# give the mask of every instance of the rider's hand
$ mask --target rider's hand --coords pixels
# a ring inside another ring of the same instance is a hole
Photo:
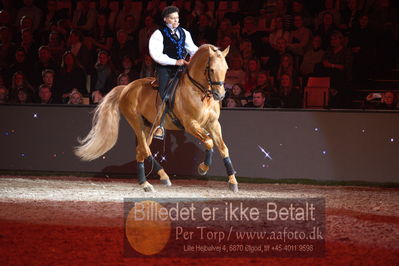
[[[176,61],[176,65],[179,66],[186,65],[189,63],[187,61],[183,59],[180,59]]]

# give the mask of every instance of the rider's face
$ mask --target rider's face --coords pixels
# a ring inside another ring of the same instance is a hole
[[[164,18],[165,23],[167,24],[171,24],[173,28],[177,28],[179,25],[179,14],[176,12],[169,14],[168,16]]]

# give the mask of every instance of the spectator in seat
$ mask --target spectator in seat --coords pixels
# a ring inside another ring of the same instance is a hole
[[[238,99],[234,97],[227,97],[225,101],[225,106],[223,107],[232,108],[242,107],[241,101]]]
[[[0,104],[3,104],[8,103],[8,90],[4,85],[0,85]]]
[[[334,23],[334,19],[332,14],[328,12],[327,12],[323,14],[322,21],[321,23],[316,30],[314,35],[318,35],[321,37],[323,46],[321,47],[325,50],[329,48],[330,46],[330,38],[332,33],[339,30],[337,26]]]
[[[22,72],[15,72],[13,75],[11,82],[11,87],[9,93],[9,100],[11,101],[15,101],[17,97],[18,91],[21,87],[22,88],[29,90],[31,93],[31,95],[35,96],[36,94],[34,89],[30,84],[27,79],[25,74]]]
[[[92,39],[93,44],[95,45],[97,49],[101,49],[105,50],[110,51],[113,43],[113,34],[109,28],[108,27],[106,14],[100,13],[97,17],[95,27],[91,30],[89,35]]]
[[[129,75],[125,74],[126,73],[121,73],[117,78],[117,85],[127,85],[131,82],[130,81]]]
[[[94,29],[96,22],[97,13],[96,9],[91,7],[90,5],[90,1],[88,0],[79,0],[77,3],[76,9],[74,10],[72,20],[72,27],[82,32],[86,36]]]
[[[42,104],[54,104],[56,103],[53,98],[52,96],[52,92],[50,87],[44,84],[41,84],[38,91],[39,99],[39,103]]]
[[[95,66],[95,71],[92,77],[92,83],[91,81],[92,86],[91,93],[92,99],[101,98],[96,94],[100,94],[103,98],[116,84],[116,73],[111,61],[111,58],[108,52],[104,50],[100,50],[98,53],[98,57],[97,62]]]
[[[310,42],[312,34],[310,30],[306,27],[305,27],[303,23],[303,19],[300,15],[296,15],[295,17],[294,15],[294,24],[295,30],[291,32],[291,37],[290,41],[287,46],[287,47],[294,55],[302,57]]]
[[[10,85],[12,76],[15,72],[29,73],[30,67],[32,66],[27,63],[26,58],[25,50],[21,47],[20,47],[15,50],[14,62],[8,67],[10,68],[6,68],[6,75],[5,77],[8,85],[9,83]]]
[[[18,10],[18,12],[16,20],[18,22],[20,21],[22,17],[27,16],[31,17],[33,21],[33,28],[35,31],[39,29],[40,24],[42,20],[43,12],[41,9],[34,5],[34,0],[23,0],[23,7]]]
[[[326,52],[323,59],[323,67],[322,71],[325,76],[329,76],[331,80],[331,88],[330,92],[331,96],[330,101],[332,107],[340,108],[348,106],[349,101],[351,96],[351,92],[349,89],[348,83],[352,78],[352,55],[349,49],[346,49],[344,45],[344,35],[340,32],[334,32],[331,36],[330,40],[331,48],[328,50]]]
[[[372,75],[374,67],[376,66],[375,62],[376,58],[376,41],[377,43],[376,34],[369,28],[369,17],[366,15],[361,15],[359,18],[359,26],[354,28],[350,36],[349,45],[351,49],[353,56],[353,80],[360,85],[364,85]]]
[[[366,107],[372,109],[385,109],[390,110],[399,108],[398,104],[397,95],[395,95],[393,91],[387,91],[384,93],[372,93],[367,96],[366,101]]]
[[[73,89],[77,90],[83,95],[87,95],[86,84],[86,74],[83,68],[79,63],[75,57],[72,52],[68,51],[64,53],[62,59],[61,68],[58,75],[57,80],[57,91],[55,96],[57,100],[62,103],[67,103],[69,95],[70,95]]]
[[[15,103],[20,104],[26,104],[33,103],[33,98],[30,90],[29,90],[25,88],[20,88],[19,90],[18,88],[17,97]]]
[[[237,84],[234,84],[229,92],[228,97],[230,97],[239,100],[241,106],[245,106],[248,102],[248,100],[246,96],[245,98],[244,92],[243,85],[239,83],[235,83]]]
[[[302,99],[301,94],[298,87],[294,87],[293,84],[292,79],[290,75],[286,73],[285,73],[281,75],[279,82],[278,94],[279,102],[279,106],[277,107],[286,108],[298,108],[302,107]]]
[[[242,67],[242,60],[240,54],[234,54],[229,61],[229,68],[226,73],[225,80],[225,85],[224,85],[226,89],[231,89],[234,84],[244,82],[246,75]]]
[[[305,52],[302,63],[300,67],[300,73],[304,79],[303,84],[307,84],[307,79],[311,76],[315,76],[316,74],[316,66],[321,64],[324,57],[325,51],[321,48],[322,44],[322,40],[320,36],[317,35],[313,37],[312,42],[312,47]]]
[[[261,90],[254,90],[252,94],[252,101],[245,105],[245,107],[256,108],[267,108],[271,107],[266,101],[266,97],[265,93]]]
[[[292,55],[287,53],[287,54],[282,55],[281,59],[276,76],[276,79],[280,80],[282,75],[285,74],[289,74],[292,79],[293,83],[293,85],[297,87],[301,87],[301,83],[300,76],[294,64],[294,60]]]
[[[76,89],[73,89],[68,98],[69,98],[68,103],[69,104],[83,104],[83,97],[81,93]]]
[[[155,75],[155,64],[148,52],[144,54],[144,59],[142,60],[140,74],[140,78],[150,77],[154,77]]]
[[[51,52],[49,47],[47,46],[41,46],[38,51],[39,59],[33,66],[30,79],[33,85],[37,86],[42,83],[42,74],[43,70],[47,69],[51,69],[55,72],[57,72],[58,68],[58,67],[55,61],[53,60]]]

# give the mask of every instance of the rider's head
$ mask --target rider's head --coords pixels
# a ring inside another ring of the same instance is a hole
[[[162,14],[163,19],[167,25],[168,24],[169,24],[174,28],[178,27],[179,23],[179,9],[175,6],[168,6],[163,9]]]

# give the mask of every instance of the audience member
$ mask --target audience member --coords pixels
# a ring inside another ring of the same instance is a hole
[[[299,88],[294,86],[292,80],[291,76],[286,73],[281,75],[280,79],[278,81],[279,85],[278,92],[278,106],[276,107],[287,108],[298,108],[302,107],[302,99],[301,95],[299,91]]]
[[[12,41],[12,36],[11,32],[9,28],[3,25],[0,29],[0,68],[4,68],[9,66],[13,60],[12,59],[15,52],[16,47],[14,43]]]
[[[348,98],[351,93],[347,83],[351,80],[352,62],[352,55],[350,51],[344,47],[344,37],[341,32],[336,32],[331,35],[330,45],[331,43],[331,48],[328,50],[326,52],[323,59],[323,68],[324,75],[331,77],[331,96],[330,98],[332,107],[345,107],[348,103]]]
[[[73,89],[71,93],[69,95],[67,104],[83,104],[83,97],[81,93],[76,89]]]
[[[281,56],[281,60],[276,75],[275,75],[277,80],[280,80],[283,74],[287,74],[292,78],[293,86],[300,87],[301,87],[301,82],[299,74],[296,68],[295,68],[293,56],[287,53]]]
[[[234,97],[227,97],[225,101],[225,107],[229,108],[233,108],[242,107],[241,101],[238,99]]]
[[[148,50],[148,45],[150,37],[155,30],[156,30],[158,26],[154,23],[154,18],[151,16],[149,15],[145,17],[144,22],[144,27],[139,30],[138,43],[139,41],[139,54],[141,54],[146,51]]]
[[[295,15],[294,18],[294,24],[295,30],[291,32],[291,38],[289,43],[288,43],[287,47],[294,55],[302,57],[310,42],[312,34],[310,30],[306,27],[304,26],[303,22],[303,18],[299,15]]]
[[[324,57],[325,51],[321,48],[322,44],[322,41],[320,36],[316,35],[313,38],[312,43],[312,47],[305,52],[302,63],[300,67],[300,72],[304,79],[304,80],[303,84],[307,84],[307,78],[313,75],[314,76],[315,75],[316,65],[320,65],[321,64]]]
[[[61,38],[60,34],[56,31],[51,31],[48,37],[48,47],[52,56],[53,59],[57,65],[60,65],[62,56],[65,51],[65,43],[63,39]]]
[[[36,95],[35,92],[34,88],[30,85],[24,73],[20,72],[15,72],[13,75],[9,92],[9,100],[14,101],[17,97],[18,91],[21,87],[22,88],[29,90],[31,93],[31,95]]]
[[[98,57],[97,62],[95,66],[95,71],[91,81],[92,87],[91,92],[92,98],[96,98],[96,94],[100,94],[101,96],[105,96],[116,84],[116,77],[115,70],[112,64],[110,56],[108,52],[104,50],[100,50],[98,53]]]
[[[366,15],[360,15],[359,18],[359,26],[354,28],[349,41],[349,45],[351,49],[353,56],[353,79],[360,85],[364,85],[372,75],[375,67],[376,46],[376,42],[377,42],[375,33],[370,29],[369,24],[369,17]]]
[[[141,64],[140,77],[141,78],[150,77],[154,77],[155,75],[155,63],[152,59],[150,55],[148,53],[144,53],[144,58]]]
[[[50,50],[48,46],[41,46],[38,51],[39,57],[38,56],[38,61],[34,63],[31,71],[30,80],[34,86],[37,86],[41,84],[42,80],[42,74],[43,70],[47,69],[51,69],[55,72],[59,71],[58,70],[58,66],[53,59]]]
[[[73,53],[68,51],[63,54],[61,66],[58,76],[57,74],[57,91],[54,95],[58,102],[65,103],[68,101],[68,98],[72,91],[73,90],[77,90],[83,95],[87,95],[86,84],[86,74],[83,68],[79,63]]]
[[[17,96],[15,100],[15,103],[20,104],[26,104],[33,103],[33,97],[30,90],[29,90],[25,88],[19,88],[17,92]]]
[[[242,84],[237,83],[233,85],[229,92],[229,97],[231,97],[240,101],[240,105],[243,106],[247,104],[248,102],[247,96],[246,98],[244,94],[244,89]]]
[[[245,71],[245,81],[244,85],[245,91],[244,95],[247,97],[251,95],[253,93],[252,92],[256,86],[257,82],[257,77],[260,70],[260,65],[257,59],[253,58],[248,61],[247,69]]]
[[[9,68],[5,68],[6,72],[5,77],[7,85],[8,84],[10,84],[13,74],[17,72],[28,73],[30,72],[31,66],[26,60],[26,56],[25,51],[22,47],[20,47],[16,49],[13,63],[11,64]]]
[[[0,85],[0,104],[3,104],[8,103],[8,90],[4,85]]]
[[[90,31],[94,29],[96,22],[97,13],[96,9],[90,6],[90,1],[88,0],[78,0],[76,7],[73,13],[72,21],[72,25],[74,29],[81,31],[84,35],[88,35]]]
[[[108,28],[107,19],[106,15],[102,13],[99,13],[97,17],[96,23],[95,26],[89,34],[92,39],[93,44],[99,49],[110,51],[113,41],[113,35],[110,29]]]
[[[50,87],[44,84],[43,84],[39,86],[38,94],[39,98],[39,103],[42,104],[54,104],[56,103],[54,99],[53,100],[52,92]]]
[[[245,105],[245,107],[258,108],[267,108],[271,107],[266,101],[266,94],[261,90],[254,90],[252,94],[252,101]]]
[[[331,34],[339,30],[338,29],[338,28],[334,23],[333,15],[329,12],[325,12],[323,15],[321,24],[318,27],[315,32],[315,35],[317,35],[321,37],[323,46],[321,47],[325,50],[329,48],[330,48],[330,40]]]
[[[130,82],[139,78],[140,74],[137,69],[133,62],[132,58],[131,58],[128,56],[124,56],[122,60],[122,69],[119,71],[120,73],[128,75]]]
[[[117,85],[128,85],[130,82],[131,81],[128,74],[122,73],[117,77]]]
[[[246,74],[243,69],[242,66],[242,60],[240,54],[233,54],[233,55],[228,62],[229,64],[229,68],[226,73],[225,80],[225,88],[230,89],[234,84],[239,83],[245,80]]]
[[[35,31],[38,30],[42,19],[43,13],[41,9],[34,5],[34,0],[23,0],[23,2],[24,6],[18,10],[16,21],[18,23],[21,19],[22,17],[27,16],[33,19],[33,28]]]
[[[393,91],[387,91],[383,93],[372,93],[368,95],[367,94],[366,103],[366,107],[372,109],[399,109],[397,97],[394,93]]]

